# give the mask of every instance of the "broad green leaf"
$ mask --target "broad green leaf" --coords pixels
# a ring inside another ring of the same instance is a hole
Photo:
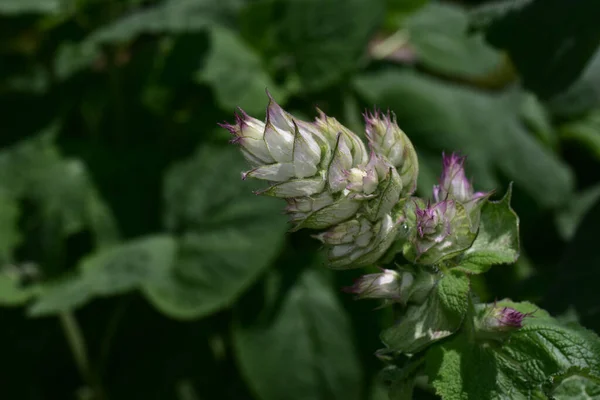
[[[600,381],[588,378],[589,377],[574,375],[576,376],[571,376],[562,381],[552,393],[553,399],[560,400],[600,400]]]
[[[568,4],[558,1],[533,0],[529,2],[517,2],[518,7],[497,20],[488,28],[487,37],[491,44],[508,52],[519,73],[525,87],[531,90],[545,99],[564,90],[579,77],[600,43],[600,32],[598,28],[596,16],[600,13],[600,3],[594,0],[584,0]],[[540,27],[532,30],[531,26]]]
[[[262,100],[265,96],[265,89],[269,90],[274,98],[280,103],[285,103],[285,96],[277,87],[266,72],[258,55],[254,53],[252,49],[245,44],[235,32],[222,28],[214,28],[210,30],[211,48],[203,67],[196,75],[196,81],[209,83],[213,88],[220,106],[225,109],[232,110],[239,107],[251,115],[264,114],[266,108]]]
[[[159,235],[137,239],[118,246],[114,246],[83,259],[78,267],[79,272],[59,281],[42,284],[39,296],[28,312],[33,316],[40,316],[53,314],[79,307],[83,305],[94,297],[115,295],[138,289],[164,277],[164,270],[170,270],[175,261],[177,253],[177,244],[175,239],[168,235]]]
[[[560,138],[567,141],[574,141],[578,142],[585,147],[587,151],[600,160],[600,109],[596,109],[591,112],[582,118],[565,124],[559,127]]]
[[[283,205],[275,199],[252,195],[252,189],[257,189],[256,182],[241,181],[241,171],[248,169],[239,152],[233,148],[203,147],[190,159],[174,166],[166,175],[164,193],[166,209],[165,222],[171,231],[183,232],[180,257],[174,268],[165,272],[162,279],[144,288],[145,293],[155,306],[172,317],[181,318],[197,318],[232,304],[270,264],[279,252],[285,236],[286,226],[285,218],[276,211]]]
[[[432,343],[451,335],[459,329],[467,312],[470,288],[468,278],[463,274],[457,271],[450,271],[441,278],[437,285],[429,295],[424,303],[417,305],[409,305],[399,323],[394,326],[383,331],[381,335],[382,342],[392,351],[399,351],[407,353],[416,353]]]
[[[520,116],[520,107],[523,93],[516,88],[497,94],[486,93],[431,78],[413,71],[384,70],[358,77],[355,82],[357,88],[369,101],[383,108],[388,107],[396,113],[400,125],[418,148],[426,147],[433,151],[459,151],[468,156],[468,175],[472,176],[476,189],[498,189],[496,170],[513,180],[518,188],[524,191],[537,201],[540,206],[547,208],[556,207],[564,203],[572,189],[573,180],[570,168],[554,154],[544,147],[524,128]]]
[[[320,89],[339,82],[359,67],[362,55],[366,52],[369,41],[384,17],[385,5],[383,0],[373,0],[366,2],[362,0],[298,0],[286,2],[285,10],[276,22],[281,36],[281,51],[289,58],[295,73],[299,76],[303,90],[307,91]]]
[[[520,115],[525,124],[532,132],[536,134],[541,141],[551,148],[555,148],[558,143],[558,136],[556,131],[552,124],[549,112],[535,95],[531,93],[525,92],[522,101]]]
[[[260,310],[259,315],[249,315],[242,304],[237,310],[233,336],[238,364],[247,383],[258,398],[265,400],[303,400],[307,399],[324,400],[357,400],[361,397],[362,377],[359,361],[352,340],[350,321],[327,280],[323,279],[321,271],[309,269],[303,272],[293,283],[292,287],[279,286],[278,296]]]
[[[595,378],[600,377],[600,339],[591,332],[580,328],[562,326],[542,311],[538,310],[531,316],[525,319],[524,327],[512,333],[509,339],[503,342],[487,342],[478,343],[469,340],[466,334],[458,335],[450,340],[432,348],[427,352],[425,371],[436,390],[437,394],[448,400],[477,398],[486,399],[529,399],[536,396],[544,397],[540,390],[549,390],[546,386],[554,379],[580,371]],[[500,305],[515,308],[522,312],[531,312],[537,308],[532,304],[503,301]]]
[[[482,273],[486,271],[494,264],[508,264],[513,263],[518,259],[520,246],[519,239],[519,218],[510,206],[511,189],[510,188],[503,199],[497,202],[487,201],[482,209],[478,234],[471,247],[464,252],[458,264],[457,268],[468,273]]]
[[[501,66],[503,59],[501,53],[487,44],[481,34],[468,33],[468,15],[462,7],[456,5],[434,2],[427,5],[419,10],[404,22],[409,35],[409,43],[414,50],[420,63],[433,70],[446,74],[459,77],[480,77],[488,75]]]

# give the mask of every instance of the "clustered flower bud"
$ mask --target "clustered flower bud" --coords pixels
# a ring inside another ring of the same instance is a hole
[[[262,122],[248,115],[241,109],[234,124],[222,124],[234,137],[232,142],[240,145],[243,154],[253,168],[242,174],[243,179],[250,178],[260,179],[270,183],[269,187],[257,193],[286,199],[286,212],[294,226],[291,230],[306,229],[331,229],[317,236],[328,248],[332,267],[361,266],[374,263],[383,255],[393,242],[400,220],[393,211],[401,199],[409,197],[415,191],[418,171],[418,162],[413,146],[391,116],[377,113],[365,115],[370,151],[356,134],[319,110],[319,115],[313,123],[298,120],[281,108],[269,94],[266,122]]]
[[[429,264],[437,262],[469,247],[475,238],[479,223],[481,208],[491,193],[474,192],[471,183],[465,178],[464,163],[467,157],[461,157],[455,154],[448,156],[443,154],[443,168],[439,185],[435,185],[433,189],[433,196],[434,204],[426,203],[420,199],[414,199],[414,207],[404,210],[410,215],[406,217],[414,221],[415,230],[410,241],[404,248],[404,254],[406,258],[414,262]]]

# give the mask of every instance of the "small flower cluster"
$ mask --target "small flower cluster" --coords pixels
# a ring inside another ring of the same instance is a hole
[[[376,263],[388,249],[394,240],[401,220],[394,209],[401,199],[410,197],[415,192],[418,169],[416,153],[409,139],[399,127],[391,114],[374,113],[365,115],[369,151],[359,137],[336,120],[320,112],[314,123],[297,119],[282,109],[269,94],[266,122],[262,122],[241,111],[236,116],[236,124],[222,124],[235,138],[231,141],[240,145],[243,154],[253,168],[243,174],[243,178],[254,178],[268,181],[271,185],[258,193],[286,199],[286,211],[296,230],[303,228],[327,230],[316,237],[329,247],[330,266],[334,268],[360,267]]]

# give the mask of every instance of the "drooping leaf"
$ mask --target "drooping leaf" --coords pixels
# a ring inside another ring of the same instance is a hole
[[[482,35],[468,32],[468,14],[463,8],[457,5],[433,2],[423,7],[407,19],[404,23],[409,35],[409,42],[416,54],[419,62],[431,69],[448,75],[460,77],[483,77],[499,68],[503,60],[501,53],[486,43]]]
[[[556,155],[536,141],[534,137],[525,129],[520,118],[520,106],[523,93],[515,88],[499,94],[490,94],[443,82],[412,71],[386,70],[358,77],[355,83],[357,88],[369,101],[381,107],[390,107],[396,114],[400,125],[414,142],[416,147],[426,147],[433,151],[458,151],[468,156],[468,168],[473,177],[475,187],[479,189],[498,189],[495,171],[499,170],[514,182],[518,188],[526,192],[543,207],[557,207],[565,202],[573,186],[571,171]]]
[[[559,379],[564,375],[580,372],[593,377],[600,377],[600,339],[591,332],[583,329],[562,326],[542,311],[530,303],[513,303],[509,301],[501,301],[499,305],[515,308],[521,312],[534,312],[532,316],[526,318],[524,327],[512,333],[509,339],[503,342],[471,342],[466,335],[458,335],[450,340],[432,348],[427,352],[425,371],[438,394],[447,400],[476,398],[495,399],[527,399],[538,396],[544,397],[541,391],[550,389],[548,386],[553,379]]]
[[[41,285],[39,296],[29,310],[30,315],[35,316],[49,315],[77,308],[83,305],[96,296],[108,296],[115,295],[138,289],[151,284],[165,275],[163,271],[171,269],[175,261],[177,253],[177,241],[170,235],[156,235],[142,238],[109,248],[82,260],[78,268],[78,273],[56,281],[52,281]]]
[[[180,258],[173,268],[165,272],[163,278],[143,289],[155,306],[172,317],[181,318],[197,318],[229,305],[267,268],[278,253],[285,237],[286,224],[283,216],[275,212],[281,205],[278,200],[252,195],[251,191],[261,183],[241,181],[240,172],[247,168],[239,152],[232,148],[223,149],[204,146],[190,159],[174,166],[166,175],[164,192],[166,208],[165,223],[170,230],[185,233],[182,239]]]
[[[319,271],[307,269],[286,292],[278,292],[281,300],[270,303],[262,309],[251,323],[247,315],[241,315],[244,311],[243,305],[239,307],[234,330],[234,340],[237,358],[242,372],[251,388],[258,397],[265,400],[289,399],[356,400],[360,398],[362,385],[362,376],[359,363],[351,337],[352,330],[349,320],[331,288]]]
[[[427,298],[425,302],[419,305],[409,305],[404,315],[396,325],[383,331],[381,337],[382,341],[390,350],[411,353],[417,352],[434,342],[449,336],[459,329],[467,312],[470,288],[468,278],[463,274],[457,271],[452,271],[442,277]]]
[[[222,28],[214,28],[210,30],[211,44],[211,49],[204,66],[196,75],[196,81],[205,82],[212,86],[221,107],[227,110],[233,110],[238,106],[251,115],[262,114],[266,111],[262,101],[266,88],[282,105],[285,101],[284,93],[278,89],[265,70],[259,57],[232,31]]]
[[[471,247],[464,252],[456,268],[469,273],[482,273],[486,271],[494,264],[510,264],[515,262],[519,255],[520,244],[519,239],[519,218],[510,206],[511,189],[510,188],[503,199],[497,202],[487,201],[482,209],[478,234]]]

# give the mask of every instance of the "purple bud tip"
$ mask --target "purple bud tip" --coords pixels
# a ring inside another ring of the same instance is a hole
[[[422,209],[418,207],[416,208],[417,224],[417,232],[421,238],[427,233],[424,231],[428,230],[432,224],[435,224],[435,212],[434,208],[428,202],[426,208]]]
[[[443,161],[443,167],[445,168],[449,168],[455,165],[461,166],[462,168],[466,159],[466,156],[461,156],[456,153],[451,153],[448,157],[443,151],[442,155]]]

